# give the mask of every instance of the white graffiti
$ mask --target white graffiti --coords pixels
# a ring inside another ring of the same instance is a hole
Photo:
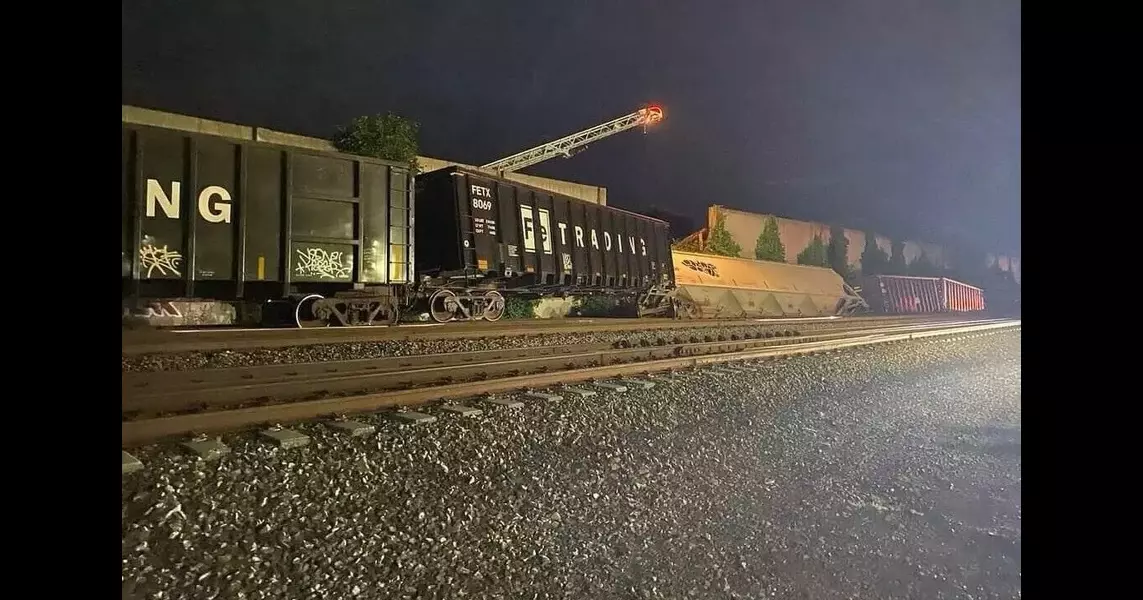
[[[351,266],[344,252],[338,251],[329,252],[321,248],[311,247],[297,250],[297,258],[295,264],[295,275],[309,277],[316,277],[326,279],[343,279],[349,277]]]
[[[183,258],[180,252],[168,249],[167,244],[160,247],[145,243],[139,250],[139,258],[142,268],[146,269],[145,278],[150,278],[155,270],[161,275],[171,275],[180,276],[181,272],[177,269]]]

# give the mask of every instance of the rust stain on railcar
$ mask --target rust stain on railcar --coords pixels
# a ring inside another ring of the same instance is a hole
[[[844,280],[836,272],[827,268],[673,251],[674,271],[679,294],[698,305],[703,318],[814,317],[835,315],[840,298],[844,297]]]

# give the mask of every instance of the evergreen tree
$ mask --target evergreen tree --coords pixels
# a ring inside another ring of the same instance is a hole
[[[780,238],[778,225],[776,219],[771,215],[767,220],[761,233],[756,241],[755,258],[759,260],[776,261],[783,262],[786,260],[785,253],[785,248]]]
[[[904,275],[907,273],[907,265],[904,253],[904,241],[893,241],[891,247],[892,253],[888,267],[885,274]]]
[[[939,275],[938,270],[934,264],[929,258],[923,248],[921,252],[915,260],[908,265],[908,274],[921,277],[930,277]]]
[[[709,238],[707,242],[707,252],[718,255],[736,257],[740,256],[741,248],[739,244],[733,240],[732,235],[725,229],[725,218],[722,214],[717,217],[716,225],[709,231]]]
[[[849,241],[845,234],[844,229],[840,227],[831,227],[829,243],[827,249],[827,259],[828,265],[836,272],[843,277],[849,279],[851,274],[848,259],[848,251]]]
[[[810,243],[798,254],[796,259],[798,264],[823,267],[828,267],[829,263],[826,246],[819,234],[816,234]]]
[[[876,244],[876,235],[871,232],[865,232],[865,243],[861,258],[861,272],[868,275],[883,274],[888,265],[889,259],[888,255]]]

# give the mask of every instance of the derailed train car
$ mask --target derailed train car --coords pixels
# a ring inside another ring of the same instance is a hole
[[[673,253],[676,288],[673,292],[676,315],[693,318],[708,318],[819,317],[851,314],[867,308],[865,303],[833,269],[776,262],[681,252],[676,249]]]
[[[199,298],[263,308],[263,320],[301,326],[382,322],[395,322],[414,278],[413,179],[407,165],[351,155],[337,154],[123,123],[122,263],[124,300]]]
[[[667,288],[673,284],[669,226],[664,221],[618,209],[587,202],[501,179],[476,170],[452,167],[417,177],[417,270],[424,284],[435,289],[428,301],[428,311],[436,321],[476,318],[496,320],[504,313],[504,294],[532,295],[563,294],[585,295],[608,294],[638,297],[650,289]]]
[[[866,277],[863,283],[861,294],[868,302],[874,312],[885,314],[928,314],[958,312],[980,312],[986,309],[983,289],[943,277],[925,277],[877,275]]]

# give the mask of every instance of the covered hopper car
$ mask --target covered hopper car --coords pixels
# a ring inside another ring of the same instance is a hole
[[[985,301],[982,289],[947,278],[877,275],[864,278],[861,294],[868,302],[873,311],[882,314],[926,314],[960,312],[976,312],[985,310]]]
[[[850,314],[867,308],[863,300],[846,284],[841,276],[829,268],[675,251],[673,255],[676,289],[671,291],[675,312],[680,316],[700,318],[818,317]]]

